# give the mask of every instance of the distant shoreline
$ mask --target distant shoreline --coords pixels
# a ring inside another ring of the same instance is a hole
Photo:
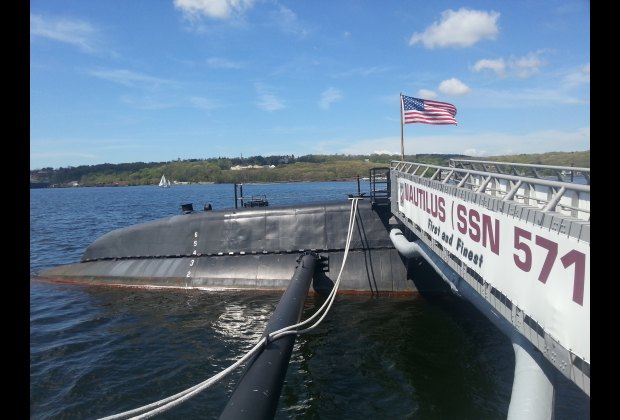
[[[56,189],[79,188],[92,188],[115,187],[146,187],[150,186],[159,188],[158,184],[147,184],[139,185],[119,184],[83,185],[49,184],[51,183],[38,183],[30,182],[30,189]],[[302,180],[280,181],[263,181],[236,183],[240,185],[282,184],[291,183],[304,183],[327,182],[354,182],[358,179],[331,179],[327,180]],[[178,187],[200,185],[220,185],[235,184],[231,182],[179,182],[170,186],[173,187]],[[360,178],[360,181],[366,182],[369,180]]]
[[[222,159],[212,160],[194,160],[156,163],[145,163],[107,164],[53,169],[49,168],[30,171],[31,188],[109,187],[158,185],[163,173],[171,182],[171,186],[187,185],[307,182],[352,181],[368,177],[369,171],[384,168],[388,169],[394,160],[400,160],[400,156],[388,155],[354,156],[318,156],[290,157],[285,163],[280,156],[244,158],[243,163],[276,163],[256,168],[245,165],[246,169],[234,169],[241,160]],[[482,159],[469,156],[450,154],[419,155],[405,156],[405,161],[441,166],[448,166],[451,159],[496,161],[517,164],[530,164],[561,167],[563,169],[590,167],[590,150],[579,152],[551,152],[540,154],[495,156]]]

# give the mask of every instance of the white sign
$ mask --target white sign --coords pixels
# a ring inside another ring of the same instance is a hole
[[[508,297],[511,301],[542,326],[546,332],[567,348],[590,363],[590,244],[571,237],[474,204],[404,179],[398,179],[398,209],[490,284]]]

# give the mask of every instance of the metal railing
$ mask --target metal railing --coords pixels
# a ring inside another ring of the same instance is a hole
[[[549,177],[542,177],[545,172],[562,171],[564,167],[540,165],[514,164],[501,164],[496,162],[456,160],[451,160],[451,167],[428,164],[400,161],[391,161],[391,169],[404,173],[467,189],[506,201],[510,201],[539,208],[545,212],[556,212],[561,215],[586,221],[590,221],[590,199],[589,168],[571,168],[581,173],[587,183],[580,183],[554,179]],[[464,168],[465,163],[472,164],[472,169]],[[502,165],[513,168],[510,171],[502,167]]]
[[[568,182],[579,182],[574,179],[582,176],[586,184],[590,185],[590,168],[569,166],[560,166],[536,164],[527,164],[491,161],[463,159],[450,159],[449,166],[457,168],[475,170],[487,172],[495,172],[505,174],[543,179],[553,178],[559,181]]]

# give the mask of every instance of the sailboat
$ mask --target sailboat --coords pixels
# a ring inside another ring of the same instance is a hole
[[[159,187],[163,188],[167,188],[170,187],[170,181],[166,179],[165,175],[162,175],[162,176],[159,183]]]

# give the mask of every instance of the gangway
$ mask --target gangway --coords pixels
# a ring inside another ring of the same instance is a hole
[[[446,166],[393,160],[390,165],[391,191],[391,210],[396,227],[390,235],[397,249],[407,257],[424,257],[450,285],[453,291],[468,299],[512,340],[516,358],[515,376],[509,418],[517,418],[525,414],[515,412],[517,405],[526,406],[523,399],[536,398],[535,392],[548,393],[553,401],[553,385],[548,383],[547,366],[552,366],[590,396],[590,170],[585,168],[533,165],[454,159]],[[565,179],[565,170],[573,170],[580,178]],[[537,366],[536,380],[531,379],[532,366]],[[550,418],[544,415],[536,418]]]
[[[370,200],[373,206],[384,204],[389,204],[390,194],[390,167],[374,167],[369,170],[369,182]]]

